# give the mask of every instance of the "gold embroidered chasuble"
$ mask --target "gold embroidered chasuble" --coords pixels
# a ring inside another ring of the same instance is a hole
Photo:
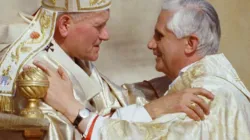
[[[98,132],[100,139],[107,140],[125,139],[148,140],[158,139],[175,140],[236,140],[234,139],[243,140],[250,140],[250,94],[238,76],[235,70],[223,54],[217,54],[215,55],[207,56],[195,64],[184,73],[176,79],[176,83],[172,85],[166,94],[173,94],[178,91],[188,88],[197,87],[201,87],[210,91],[215,95],[215,99],[211,101],[203,97],[203,98],[209,105],[211,110],[209,115],[205,117],[205,120],[201,121],[194,121],[186,116],[186,114],[182,113],[168,114],[160,117],[150,123],[131,123],[119,120],[106,120],[102,128]]]

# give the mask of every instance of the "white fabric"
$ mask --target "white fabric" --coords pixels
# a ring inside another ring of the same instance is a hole
[[[152,118],[151,117],[143,106],[140,106],[136,104],[132,105],[118,109],[112,116],[111,118],[113,119],[117,119],[124,120],[131,122],[148,122],[152,121]]]
[[[115,119],[124,120],[130,122],[151,122],[152,120],[152,119],[144,107],[133,104],[135,105],[132,105],[115,110],[117,111],[112,115],[111,119]],[[108,116],[106,117],[99,116],[97,119],[95,124],[94,125],[93,132],[92,130],[91,140],[98,140],[100,139],[98,134],[100,129],[102,128],[106,119],[110,119]],[[85,132],[85,135],[88,134],[89,128],[91,126],[93,119],[91,118],[92,121],[89,121],[88,126]]]
[[[249,92],[239,78],[235,70],[223,54],[217,54],[215,55],[207,56],[195,64],[179,77],[177,79],[176,83],[168,90],[168,94],[174,94],[179,91],[189,88],[194,88],[201,87],[212,92],[215,96],[214,100],[211,101],[204,97],[199,97],[209,104],[210,108],[210,114],[206,116],[204,121],[195,121],[191,119],[184,113],[167,114],[148,123],[131,123],[126,121],[109,119],[104,120],[103,127],[98,130],[95,134],[99,135],[97,139],[110,140],[125,140],[129,139],[134,140],[156,139],[179,140],[245,140],[249,140],[250,136],[250,96]]]
[[[0,24],[0,44],[10,44],[16,40],[21,34],[22,33],[23,33],[28,26],[28,24],[23,23],[20,23],[16,24],[8,24],[10,25],[4,24]]]
[[[86,129],[86,130],[83,135],[83,137],[86,137],[92,124],[93,123],[88,123]],[[93,121],[97,115],[98,114],[94,114],[93,112],[93,116],[92,114],[89,120],[89,122],[93,122]]]

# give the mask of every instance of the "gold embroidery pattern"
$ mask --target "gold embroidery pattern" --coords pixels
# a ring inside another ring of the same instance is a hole
[[[51,17],[47,15],[46,16],[46,11],[44,11],[41,16],[40,20],[40,24],[43,32],[45,30],[43,29],[48,29],[51,22],[50,19]]]
[[[51,5],[46,4],[43,0],[42,2],[42,6],[50,8],[54,10],[61,11],[59,10],[66,11],[68,10],[68,0],[65,0],[65,7],[57,7],[56,4],[56,2],[53,6]],[[57,0],[55,0],[55,1],[56,1]]]
[[[89,2],[90,6],[92,6],[98,3],[98,0],[90,0]]]
[[[191,85],[190,85],[194,79],[198,79],[196,78],[201,77],[206,73],[206,69],[205,67],[202,63],[198,62],[198,63],[194,65],[194,66],[187,70],[187,72],[183,73],[183,75],[177,78],[179,79],[176,79],[176,83],[169,89],[168,94],[175,93],[177,91],[179,91],[188,87],[191,87]]]
[[[105,3],[107,1],[103,0],[90,0],[89,2],[90,6],[92,6],[98,4]]]
[[[80,0],[76,0],[77,2],[78,11],[79,10],[94,10],[103,8],[108,6],[111,5],[111,1],[103,5],[99,6],[92,7],[88,7],[82,8],[80,4]],[[96,4],[99,4],[107,2],[104,0],[99,0],[101,1],[95,0],[90,0],[90,6],[92,6]]]
[[[135,129],[137,130],[133,129],[137,132],[138,136],[142,136],[139,138],[146,140],[151,140],[156,138],[160,138],[161,140],[162,136],[158,134],[164,134],[165,128],[169,127],[167,126],[163,123],[135,123],[131,124],[125,121],[117,120],[113,120],[108,122],[110,123],[106,126],[104,127],[108,128],[106,134],[107,134],[111,137],[116,138],[114,137],[120,138],[127,139],[131,138],[131,134],[133,133],[131,128],[137,128]],[[105,130],[103,129],[103,127],[101,131]],[[109,135],[112,134],[114,135]],[[120,129],[117,129],[118,128]]]
[[[13,51],[11,54],[12,62],[16,62],[14,63],[17,64],[19,60],[20,57],[19,52],[20,48],[24,46],[24,42],[19,43],[21,44],[16,48],[15,54]]]
[[[11,67],[12,66],[8,66],[7,69],[6,69],[2,71],[3,75],[4,76],[8,76],[9,78],[9,74]]]
[[[23,47],[20,49],[21,53],[26,53],[31,51],[33,49],[30,47]]]
[[[57,4],[56,3],[56,0],[50,0],[53,5]]]
[[[27,44],[34,44],[41,43],[42,40],[43,42],[45,35],[45,29],[48,29],[50,24],[51,24],[51,19],[50,21],[51,17],[45,13],[47,12],[45,10],[41,15],[39,22],[40,22],[41,28],[41,32],[42,36],[40,38],[40,34],[38,32],[34,31],[32,32],[30,36],[31,36],[31,39],[30,41],[27,41]],[[32,38],[33,37],[39,37],[37,38]]]

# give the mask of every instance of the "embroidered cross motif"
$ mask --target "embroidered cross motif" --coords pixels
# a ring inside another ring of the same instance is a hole
[[[44,50],[48,52],[48,51],[52,51],[53,53],[54,50],[53,45],[54,44],[50,42],[49,44]]]

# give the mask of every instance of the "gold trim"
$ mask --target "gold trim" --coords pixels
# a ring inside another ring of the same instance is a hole
[[[29,83],[18,84],[19,87],[28,87],[26,86],[31,87],[33,86],[38,87],[49,87],[49,84],[45,83],[41,83],[37,82],[38,83],[31,83],[33,82]]]
[[[54,5],[56,5],[56,0],[50,0],[50,2]]]
[[[53,10],[60,10],[67,11],[68,9],[68,0],[65,0],[65,7],[61,7],[53,6],[46,4],[43,0],[42,2],[42,6],[44,6],[46,8],[47,7]]]
[[[104,5],[100,6],[93,7],[85,8],[81,8],[80,1],[81,0],[76,0],[77,2],[78,11],[79,10],[95,10],[103,8],[108,6],[111,5],[111,1]]]
[[[65,0],[65,4],[66,10],[70,9],[67,7],[69,7],[68,4],[68,0]]]
[[[0,112],[3,112],[14,113],[14,102],[12,97],[4,96],[1,95],[0,98]]]
[[[98,0],[89,0],[90,7],[91,6],[92,6],[98,3]]]

